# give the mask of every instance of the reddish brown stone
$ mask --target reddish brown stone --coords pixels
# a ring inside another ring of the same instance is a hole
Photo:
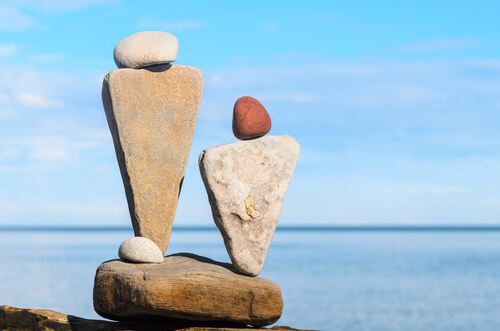
[[[271,120],[269,114],[259,101],[254,98],[247,96],[245,96],[238,99],[234,106],[232,127],[233,125],[233,133],[237,139],[251,139],[266,135],[271,130]]]

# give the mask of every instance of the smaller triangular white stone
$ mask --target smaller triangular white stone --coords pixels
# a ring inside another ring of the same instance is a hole
[[[236,270],[245,275],[256,276],[260,273],[280,216],[282,202],[293,174],[298,158],[300,150],[299,144],[290,136],[268,136],[256,139],[241,141],[229,144],[207,148],[200,154],[199,161],[200,170],[209,198],[214,220],[222,235],[229,255]]]

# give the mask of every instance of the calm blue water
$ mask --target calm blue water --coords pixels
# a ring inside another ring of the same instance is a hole
[[[267,257],[261,276],[269,279],[281,286],[285,307],[278,325],[327,330],[500,330],[500,232],[427,232],[423,231],[409,232],[292,231],[277,231]],[[0,304],[29,308],[51,309],[88,318],[99,318],[92,309],[92,289],[95,270],[101,262],[117,257],[117,250],[121,242],[132,235],[132,231],[58,232],[0,231]],[[230,262],[218,231],[174,231],[167,253],[190,252],[221,261]]]

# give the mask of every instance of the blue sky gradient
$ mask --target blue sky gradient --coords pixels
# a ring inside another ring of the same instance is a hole
[[[197,164],[198,154],[206,147],[236,141],[231,132],[232,106],[238,97],[248,95],[258,98],[268,110],[273,122],[272,135],[289,134],[301,144],[301,157],[284,203],[280,225],[361,225],[386,224],[403,225],[500,224],[500,28],[498,24],[499,2],[445,1],[440,2],[352,1],[343,3],[323,1],[267,1],[168,2],[160,1],[90,0],[64,1],[6,0],[0,6],[0,225],[124,226],[130,223],[120,176],[100,97],[103,75],[116,68],[112,55],[115,44],[126,36],[146,29],[172,32],[179,40],[179,54],[175,63],[200,67],[205,77],[204,95],[175,223],[180,226],[213,224],[210,209]]]

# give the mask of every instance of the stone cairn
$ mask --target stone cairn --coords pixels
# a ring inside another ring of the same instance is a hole
[[[174,36],[166,32],[148,31],[128,36],[119,42],[114,51],[114,58],[118,68],[107,74],[103,82],[102,99],[123,181],[135,236],[124,241],[117,252],[120,259],[104,262],[98,267],[95,278],[93,298],[96,312],[106,318],[121,321],[179,320],[216,322],[263,326],[276,322],[281,316],[283,304],[280,288],[271,281],[257,277],[261,270],[280,215],[282,201],[294,171],[300,148],[298,143],[289,136],[270,136],[271,120],[265,108],[254,98],[244,96],[236,101],[233,112],[233,134],[242,141],[204,149],[199,158],[200,171],[209,199],[214,220],[221,233],[232,264],[218,262],[186,252],[165,256],[190,150],[202,96],[203,76],[199,69],[183,65],[170,65],[177,57],[178,43]]]

